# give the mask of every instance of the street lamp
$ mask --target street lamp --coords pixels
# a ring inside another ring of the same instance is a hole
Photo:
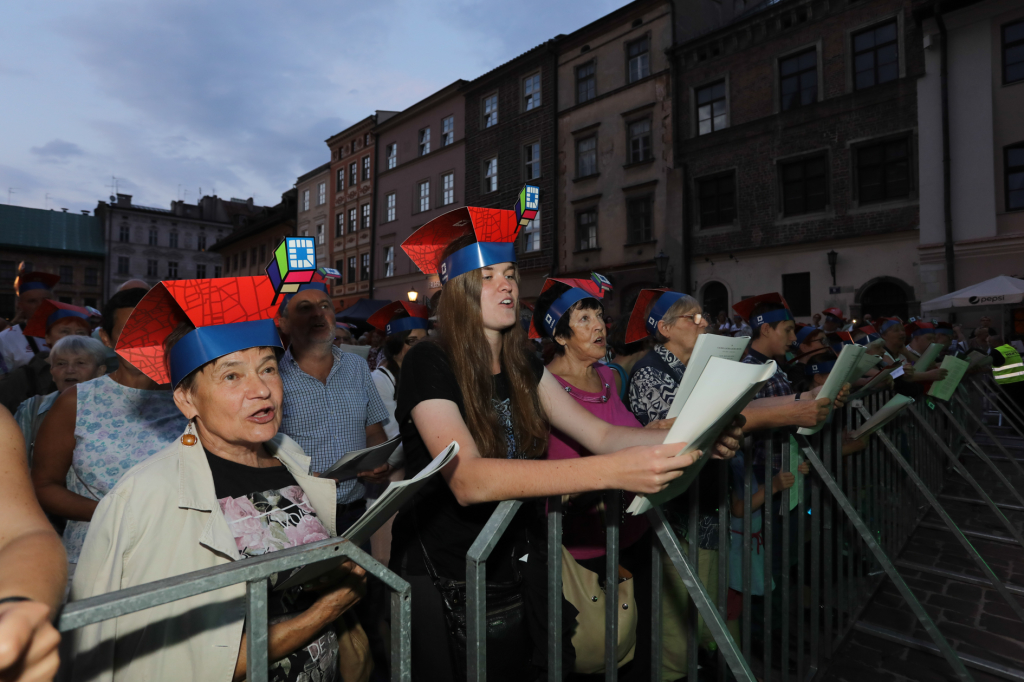
[[[654,258],[656,269],[658,286],[662,286],[664,282],[668,266],[669,257],[662,249]]]
[[[837,285],[836,284],[836,267],[838,255],[837,251],[831,250],[827,255],[830,271],[833,281],[833,286]]]
[[[416,302],[418,298],[419,294],[418,292],[411,288],[407,294],[408,300],[411,302]]]

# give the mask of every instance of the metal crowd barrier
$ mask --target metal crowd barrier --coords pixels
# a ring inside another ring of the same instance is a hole
[[[251,558],[69,603],[64,607],[58,622],[58,630],[65,632],[113,618],[244,582],[246,586],[247,679],[251,682],[266,682],[268,678],[268,578],[273,574],[331,558],[347,558],[384,583],[391,591],[391,679],[396,682],[410,682],[411,600],[411,586],[348,540],[336,538]]]
[[[719,467],[715,486],[719,519],[717,589],[712,596],[699,578],[697,535],[701,485],[693,485],[688,498],[688,528],[674,528],[660,508],[650,510],[652,611],[650,643],[638,642],[636,656],[651,655],[651,681],[662,680],[662,593],[667,576],[661,572],[665,558],[689,593],[688,679],[697,680],[700,616],[717,648],[719,682],[726,682],[726,668],[741,682],[760,679],[805,682],[823,677],[836,653],[853,633],[863,633],[944,657],[958,680],[973,680],[968,667],[1009,679],[1020,679],[1024,673],[975,657],[956,653],[898,572],[900,567],[993,588],[1024,623],[1024,610],[1015,596],[1024,595],[1024,587],[1006,584],[990,567],[971,538],[1012,543],[1024,550],[1024,537],[1003,511],[1011,508],[1024,511],[1024,500],[1010,476],[1024,478],[1024,468],[977,414],[988,407],[1024,439],[1024,417],[989,377],[966,379],[949,405],[919,401],[870,438],[864,451],[843,455],[843,434],[856,428],[892,396],[877,392],[835,413],[830,424],[811,438],[774,434],[764,465],[765,489],[771,489],[773,453],[780,456],[783,473],[802,459],[813,469],[790,510],[794,488],[768,498],[763,508],[763,623],[753,621],[751,508],[754,459],[747,452],[743,492],[741,647],[726,627],[729,575],[731,492],[729,467]],[[332,539],[71,603],[62,611],[58,626],[62,632],[241,582],[247,585],[246,631],[250,681],[267,680],[267,578],[272,574],[331,557],[351,559],[391,589],[391,679],[411,680],[411,590],[409,584],[346,540]],[[486,561],[523,502],[501,502],[467,553],[467,672],[472,682],[486,680]],[[550,682],[563,681],[562,656],[562,505],[558,496],[547,501],[547,674]],[[981,573],[980,577],[895,559],[918,527],[950,531]],[[930,642],[860,620],[885,578],[891,580],[928,636]],[[942,494],[948,471],[955,472],[978,496],[967,501],[985,506],[1007,530],[1005,537],[962,529],[940,500],[966,501]],[[605,680],[617,680],[618,600],[607,599]],[[976,457],[1020,506],[996,501],[963,462]],[[606,576],[617,576],[620,553],[619,514],[606,514]],[[982,433],[1014,468],[1008,477],[976,439]],[[755,625],[760,626],[763,653],[755,658],[751,647]],[[605,491],[607,509],[619,509],[621,491]],[[773,569],[775,543],[780,543],[782,572]],[[933,510],[942,525],[922,521]],[[678,531],[690,540],[685,550]],[[710,467],[701,476],[715,476]]]

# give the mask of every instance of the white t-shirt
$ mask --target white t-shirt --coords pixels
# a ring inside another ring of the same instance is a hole
[[[389,440],[399,434],[399,426],[395,417],[396,401],[394,377],[385,367],[379,367],[369,374],[389,414],[389,419],[382,425]],[[388,464],[393,468],[398,468],[404,466],[404,451],[403,446],[399,445],[388,460]]]
[[[14,325],[0,332],[0,355],[7,372],[27,364],[35,355],[19,325]],[[33,337],[40,351],[49,349],[44,339]]]

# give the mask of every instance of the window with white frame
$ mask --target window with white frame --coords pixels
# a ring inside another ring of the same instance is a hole
[[[576,229],[578,249],[581,251],[589,250],[598,248],[597,217],[597,212],[596,208],[589,208],[576,213]]]
[[[527,181],[534,180],[540,177],[541,172],[540,157],[540,142],[528,144],[524,146],[524,179]]]
[[[446,117],[442,121],[442,147],[454,144],[454,115]]]
[[[853,77],[855,90],[859,90],[895,80],[899,77],[898,32],[898,25],[895,19],[879,25],[859,32],[852,36],[853,46]]]
[[[121,225],[119,233],[119,241],[125,243],[130,242],[130,227],[127,225]],[[151,233],[155,231],[151,231]],[[152,243],[149,245],[153,245]]]
[[[529,111],[539,107],[541,103],[541,78],[539,72],[526,77],[523,81],[523,107],[524,111]]]
[[[316,227],[317,244],[322,245],[325,243],[325,232],[323,224],[318,224]]]
[[[523,229],[521,237],[522,241],[522,250],[525,252],[539,251],[541,246],[541,213],[539,210],[536,215]]]
[[[344,234],[345,217],[343,212],[339,212],[336,216],[336,224],[335,237],[342,237]]]
[[[417,186],[418,206],[418,212],[428,211],[430,208],[430,184],[429,180],[419,182]]]
[[[354,207],[349,209],[348,213],[349,219],[349,233],[353,233],[357,232],[358,228],[358,209]]]
[[[650,74],[649,57],[649,40],[646,36],[630,43],[627,48],[628,56],[628,81],[631,83],[646,77]]]
[[[629,141],[629,163],[637,163],[648,161],[652,158],[651,139],[651,119],[646,118],[640,120],[631,122],[628,127]]]
[[[178,248],[179,244],[179,237],[178,232],[174,231],[169,233],[169,242],[168,246],[171,248]]]
[[[723,80],[699,88],[695,91],[698,127],[698,135],[704,135],[727,127],[727,107],[725,81]]]
[[[419,155],[423,156],[430,153],[431,147],[430,143],[431,141],[431,136],[430,127],[419,130],[418,137]]]
[[[370,156],[367,155],[362,158],[362,180],[369,180],[370,178],[371,165],[370,164]]]
[[[386,195],[386,222],[390,222],[396,220],[396,213],[397,197],[395,192],[392,192]]]
[[[158,259],[147,259],[147,277],[158,277]]]
[[[492,192],[498,190],[498,177],[497,156],[484,161],[484,192]]]
[[[486,128],[496,125],[498,121],[498,97],[496,93],[483,98],[483,127]]]
[[[386,149],[387,167],[389,169],[394,169],[397,165],[397,143],[392,143],[387,145]]]
[[[445,206],[454,203],[455,199],[454,194],[454,172],[450,172],[442,175],[442,205]]]
[[[363,253],[360,257],[360,281],[368,281],[370,274],[370,253]]]
[[[590,61],[577,67],[576,68],[576,87],[577,103],[583,103],[596,97],[596,64],[594,60]]]
[[[347,284],[355,284],[357,280],[357,256],[352,256],[348,258],[347,271]]]
[[[303,211],[308,211],[310,207],[310,190],[307,189],[303,191]]]
[[[200,233],[197,238],[197,250],[201,251],[205,251],[207,244],[207,238],[205,233]]]
[[[318,200],[317,204],[322,205],[326,203],[326,182],[322,182],[318,184]]]
[[[349,187],[355,187],[358,183],[358,166],[357,162],[352,162],[349,166]]]
[[[597,140],[596,136],[590,136],[581,138],[576,141],[576,174],[578,178],[588,177],[597,174]]]
[[[336,181],[336,191],[340,191],[344,189],[345,179],[345,170],[343,166],[337,170]]]
[[[167,279],[173,280],[178,278],[178,262],[174,261],[169,261],[167,269]]]
[[[369,203],[366,203],[361,205],[361,229],[370,229],[371,207]]]
[[[384,269],[383,277],[392,277],[394,274],[394,246],[385,246],[383,249],[383,261]]]

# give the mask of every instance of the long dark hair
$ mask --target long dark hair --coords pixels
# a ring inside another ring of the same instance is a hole
[[[504,458],[508,457],[506,441],[492,404],[493,387],[491,351],[484,332],[481,308],[482,272],[478,269],[450,279],[443,287],[438,306],[438,319],[441,332],[438,342],[448,357],[462,394],[467,425],[483,457]],[[526,333],[517,322],[502,331],[500,364],[508,380],[514,435],[522,456],[529,458],[540,458],[546,450],[549,424],[539,399],[536,380],[524,347]],[[442,259],[459,249],[474,243],[476,239],[470,234],[455,241],[445,249]],[[516,320],[519,316],[519,303],[517,299]]]
[[[384,368],[388,370],[393,376],[396,395],[401,373],[400,366],[396,359],[401,353],[404,346],[410,334],[410,330],[406,330],[386,336],[383,345],[383,349],[385,356]],[[401,319],[409,316],[407,311],[401,310],[392,317],[391,320]]]

